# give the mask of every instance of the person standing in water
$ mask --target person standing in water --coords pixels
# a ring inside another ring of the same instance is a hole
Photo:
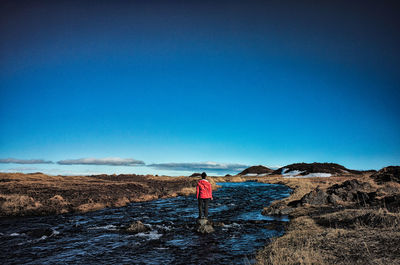
[[[209,201],[213,199],[212,194],[212,188],[210,182],[206,179],[207,175],[204,171],[201,175],[202,179],[198,181],[197,186],[197,190],[196,194],[198,201],[199,215],[199,219],[206,218],[208,217],[208,209]]]

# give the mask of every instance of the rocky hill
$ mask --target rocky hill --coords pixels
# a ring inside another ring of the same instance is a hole
[[[268,174],[272,172],[273,172],[273,170],[267,167],[260,165],[256,166],[253,166],[246,169],[239,173],[238,175],[240,175],[255,174],[259,175],[260,174]]]
[[[288,165],[280,168],[274,171],[273,174],[291,174],[291,172],[296,175],[304,176],[310,174],[314,174],[323,173],[335,175],[340,174],[361,174],[363,171],[352,170],[345,167],[341,165],[334,163],[319,163],[313,162],[315,163],[297,163]]]
[[[400,166],[388,166],[371,175],[371,178],[375,180],[377,183],[382,184],[386,182],[390,182],[391,181],[395,182],[400,183]]]

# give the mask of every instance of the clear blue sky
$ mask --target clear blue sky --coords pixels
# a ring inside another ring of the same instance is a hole
[[[221,174],[234,172],[233,168],[257,164],[280,166],[296,162],[335,162],[354,169],[380,169],[386,165],[400,165],[400,59],[399,8],[394,1],[273,1],[258,2],[245,1],[2,1],[0,5],[0,145],[0,171],[41,171],[54,174],[105,173],[144,173],[176,175],[202,170]],[[106,165],[109,157],[123,162],[130,158],[141,162],[122,166]],[[38,164],[30,159],[41,159],[55,163]],[[6,163],[8,158],[17,159],[17,163]],[[75,163],[56,163],[73,159]],[[86,158],[93,158],[87,163],[79,163]],[[211,163],[215,169],[206,170]]]

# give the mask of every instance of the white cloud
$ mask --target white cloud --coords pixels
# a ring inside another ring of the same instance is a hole
[[[230,172],[241,171],[247,168],[248,166],[247,165],[231,163],[220,163],[214,162],[209,161],[209,162],[186,163],[165,163],[151,164],[147,166],[150,167],[161,170],[168,170],[191,171],[209,171],[213,172],[218,171],[225,171]]]
[[[62,160],[57,162],[58,164],[63,165],[100,165],[121,166],[139,166],[144,165],[146,164],[142,161],[133,159],[126,159],[115,157],[117,158],[86,158],[76,159]]]
[[[8,158],[6,159],[0,159],[0,163],[6,163],[23,164],[51,164],[54,162],[41,159],[20,159]]]

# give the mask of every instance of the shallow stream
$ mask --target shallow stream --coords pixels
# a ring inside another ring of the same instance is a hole
[[[251,182],[242,183],[217,183],[223,187],[213,192],[214,200],[210,202],[209,218],[216,224],[214,233],[206,235],[195,233],[194,226],[198,213],[196,196],[162,199],[148,202],[134,203],[122,208],[110,208],[84,214],[69,214],[41,217],[9,218],[0,219],[0,259],[2,264],[248,264],[254,262],[255,251],[265,245],[269,238],[283,234],[283,223],[288,221],[287,217],[276,218],[261,215],[262,208],[275,200],[289,196],[290,189],[282,185]],[[150,227],[151,231],[145,233],[131,234],[124,232],[125,227],[137,219]]]

